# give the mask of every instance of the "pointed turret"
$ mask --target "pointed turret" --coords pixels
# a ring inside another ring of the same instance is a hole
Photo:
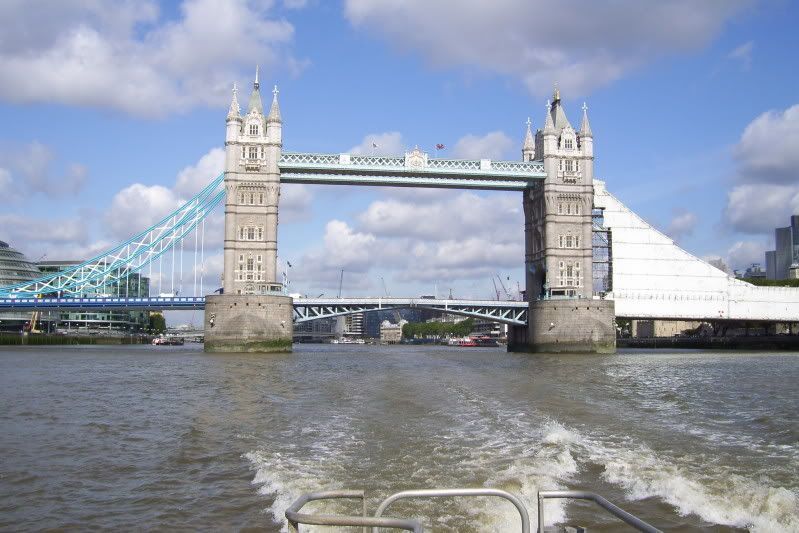
[[[250,96],[248,108],[248,114],[254,110],[258,111],[259,113],[263,114],[263,107],[260,94],[259,87],[260,87],[259,80],[259,69],[257,65],[256,69],[255,80],[253,86],[253,91]]]
[[[270,109],[269,114],[267,118],[267,122],[282,122],[279,108],[278,99],[278,95],[279,91],[276,84],[273,90],[273,98]]]
[[[534,160],[535,156],[535,144],[531,130],[531,121],[529,116],[526,123],[527,124],[527,128],[522,151],[523,159],[525,161],[530,161]]]
[[[553,96],[553,100],[551,110],[552,117],[554,122],[554,129],[559,134],[566,126],[571,127],[561,104],[560,90],[556,87]]]
[[[546,112],[545,121],[543,129],[543,133],[547,134],[548,133],[554,133],[555,129],[552,114],[553,104],[547,99],[546,108]]]
[[[240,118],[240,107],[237,98],[237,94],[238,90],[236,85],[234,82],[233,86],[232,93],[233,94],[232,99],[227,117],[229,119],[236,118]]]
[[[579,134],[581,137],[585,137],[589,136],[592,137],[592,133],[589,121],[587,114],[587,106],[585,102],[584,102],[582,107],[583,113]]]

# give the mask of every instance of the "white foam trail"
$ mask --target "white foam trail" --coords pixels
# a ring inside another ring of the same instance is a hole
[[[624,488],[630,498],[635,500],[656,497],[674,506],[681,515],[694,514],[709,522],[735,527],[748,528],[754,532],[789,531],[799,531],[799,496],[796,492],[783,487],[771,487],[766,478],[756,481],[722,470],[709,470],[702,474],[697,471],[705,465],[697,465],[693,468],[674,464],[643,448],[636,449],[596,450],[592,458],[605,465],[603,477],[608,481]]]

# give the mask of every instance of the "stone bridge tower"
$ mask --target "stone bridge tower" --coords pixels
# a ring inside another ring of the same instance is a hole
[[[281,290],[282,285],[278,282],[276,268],[277,246],[278,207],[280,192],[280,177],[278,165],[282,146],[282,124],[277,97],[277,87],[273,92],[273,98],[268,115],[264,116],[257,71],[247,113],[241,116],[235,87],[233,97],[226,121],[225,158],[225,185],[226,191],[223,289],[226,294],[264,294]]]
[[[579,131],[575,130],[567,118],[561,102],[560,93],[556,88],[552,101],[547,103],[544,125],[533,137],[529,119],[522,154],[525,161],[542,160],[547,177],[524,192],[523,203],[525,215],[525,262],[527,298],[530,302],[528,339],[517,338],[517,343],[535,351],[615,351],[615,331],[612,302],[593,299],[593,276],[592,227],[594,158],[593,137],[585,104]]]
[[[234,84],[232,101],[226,119],[224,186],[226,192],[225,213],[223,294],[207,296],[205,312],[205,350],[216,352],[260,352],[291,351],[293,332],[293,312],[292,299],[281,294],[282,285],[277,278],[277,239],[280,178],[279,162],[282,148],[282,123],[275,86],[269,114],[264,115],[257,69],[246,114],[242,117]]]
[[[553,102],[548,103],[543,129],[539,130],[533,140],[529,124],[522,153],[525,160],[543,160],[547,178],[526,192],[524,197],[526,254],[525,259],[527,290],[531,299],[552,296],[592,298],[592,219],[593,195],[593,138],[585,105],[579,133],[572,127],[562,106],[559,91],[555,90]]]

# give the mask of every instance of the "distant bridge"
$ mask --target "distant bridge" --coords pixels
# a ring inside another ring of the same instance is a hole
[[[408,308],[425,309],[512,325],[527,325],[528,302],[518,301],[467,300],[415,298],[294,298],[294,314],[295,324],[317,319],[349,315],[362,312]],[[199,310],[205,308],[205,298],[189,296],[177,297],[137,297],[129,298],[121,297],[99,298],[0,298],[0,311],[11,310],[23,311],[44,310],[72,311],[123,310],[145,310],[149,311],[172,310]]]

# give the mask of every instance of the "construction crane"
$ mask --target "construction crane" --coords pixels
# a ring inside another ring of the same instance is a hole
[[[496,300],[499,301],[500,299],[500,294],[497,288],[496,283],[496,282],[492,276],[491,280],[493,284],[494,292]]]
[[[388,292],[386,284],[384,278],[381,276],[380,278],[384,291],[386,297],[389,297],[389,292]]]
[[[500,285],[505,293],[508,301],[510,301],[513,299],[510,293],[502,281],[499,275],[500,274],[496,274],[496,277],[500,284]],[[497,298],[499,301],[499,294],[498,292],[498,298]]]
[[[393,314],[396,324],[400,324],[402,318],[400,313],[399,310],[394,309]],[[387,298],[390,297],[390,296],[384,279],[382,275],[380,278],[384,291],[384,293]]]

